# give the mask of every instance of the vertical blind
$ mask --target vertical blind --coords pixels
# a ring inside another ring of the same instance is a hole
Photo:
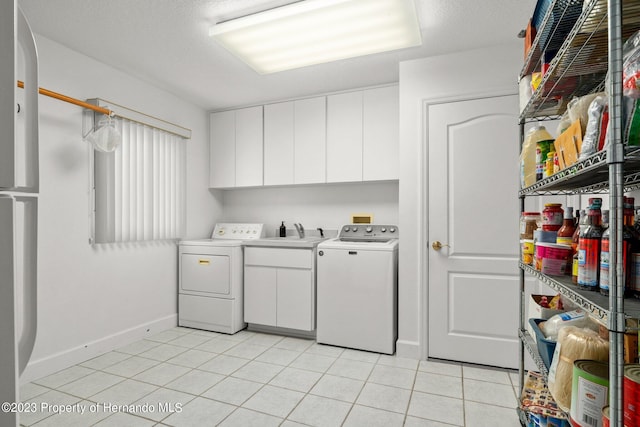
[[[186,145],[183,138],[174,134],[125,119],[118,118],[116,125],[122,136],[122,144],[112,153],[102,153],[94,150],[94,243],[106,243],[175,239],[184,236],[185,226],[186,161]]]

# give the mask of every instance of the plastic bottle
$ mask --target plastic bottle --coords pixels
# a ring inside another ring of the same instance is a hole
[[[589,200],[590,204],[590,209],[587,216],[589,225],[585,231],[580,233],[578,249],[578,287],[582,289],[595,291],[599,291],[600,256],[602,232],[603,232],[601,223],[602,219],[601,214],[601,210],[602,198],[593,198]]]
[[[569,262],[567,263],[566,272],[567,275],[571,275],[572,271],[573,263],[572,264],[573,256],[573,236],[576,228],[574,224],[573,211],[573,207],[567,207],[564,213],[563,223],[557,234],[556,241],[557,244],[561,244],[568,245],[572,246],[572,250]]]
[[[536,183],[536,172],[537,166],[536,159],[537,143],[543,141],[552,141],[553,137],[549,133],[544,126],[536,126],[529,130],[523,143],[520,159],[521,183],[522,189]],[[542,155],[542,150],[539,154]]]
[[[573,241],[573,236],[575,229],[573,214],[573,207],[566,207],[564,212],[564,216],[562,225],[558,231],[556,242],[559,244],[572,245]]]
[[[609,295],[609,236],[610,232],[609,227],[609,211],[605,209],[602,213],[603,232],[601,240],[600,270],[599,283],[599,290],[602,295]]]
[[[283,221],[279,229],[279,237],[286,237],[286,228]]]
[[[577,217],[580,221],[578,225],[575,229],[572,240],[573,257],[572,268],[572,280],[574,284],[578,284],[578,256],[579,236],[581,232],[587,228],[587,223],[588,217],[585,210],[577,211]]]

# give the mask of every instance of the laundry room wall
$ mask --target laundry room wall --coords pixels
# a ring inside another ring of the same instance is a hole
[[[425,172],[426,156],[425,146],[424,105],[425,99],[434,102],[439,99],[466,99],[482,96],[491,96],[496,88],[513,87],[513,93],[518,94],[517,76],[522,65],[523,48],[521,42],[514,38],[514,42],[475,50],[400,62],[400,174],[399,199],[400,206],[399,229],[405,231],[399,248],[398,355],[403,357],[426,358],[426,307],[427,303],[426,278],[428,273],[427,256],[428,225],[425,220],[428,210]],[[514,126],[516,126],[518,112],[514,110]],[[478,65],[488,63],[486,67]]]
[[[173,241],[126,244],[90,245],[89,161],[90,147],[82,138],[82,108],[40,96],[40,168],[41,190],[39,200],[39,247],[38,334],[31,362],[21,379],[24,383],[176,324],[177,304],[177,246]],[[40,86],[80,99],[99,97],[192,129],[192,139],[187,140],[187,237],[204,237],[210,232],[221,213],[221,193],[208,190],[208,115],[205,110],[161,89],[114,68],[77,53],[44,37],[36,36],[40,62]]]
[[[398,181],[386,182],[331,184],[308,186],[284,187],[226,190],[223,197],[223,217],[226,222],[256,222],[265,224],[267,235],[274,235],[283,220],[288,228],[295,232],[293,223],[302,223],[306,230],[316,230],[319,226],[325,230],[336,230],[343,225],[350,223],[352,213],[372,213],[375,224],[398,224]]]

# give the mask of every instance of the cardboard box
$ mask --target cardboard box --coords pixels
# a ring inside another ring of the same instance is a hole
[[[638,333],[626,333],[623,338],[624,344],[624,363],[638,363],[639,359],[638,354],[639,354],[638,341]]]
[[[530,319],[534,318],[539,319],[548,319],[553,316],[560,313],[567,311],[565,310],[555,310],[547,308],[541,307],[539,303],[543,296],[547,297],[547,300],[550,301],[555,296],[551,295],[539,295],[532,294],[529,301],[528,312],[528,318]],[[536,335],[534,330],[529,322],[527,322],[527,330],[532,337],[536,340]]]
[[[531,21],[530,19],[525,32],[525,37],[524,42],[525,40],[524,49],[524,57],[526,61],[526,59],[529,53],[529,51],[532,47],[537,33],[536,29],[533,24],[532,19]]]
[[[577,120],[572,123],[570,127],[563,132],[554,142],[555,149],[558,154],[559,164],[561,170],[566,168],[577,162],[580,154],[582,142],[582,129],[580,120]]]
[[[633,363],[638,363],[639,359],[638,337],[638,333],[625,333],[623,338],[624,350],[624,363],[630,364]],[[609,340],[609,332],[607,328],[603,325],[599,325],[599,336],[605,340]]]

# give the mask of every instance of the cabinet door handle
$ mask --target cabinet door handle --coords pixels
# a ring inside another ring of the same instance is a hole
[[[358,252],[356,251],[348,251],[348,254],[351,255],[357,255]]]
[[[205,259],[199,259],[198,263],[201,265],[209,265],[210,263],[210,261]]]

